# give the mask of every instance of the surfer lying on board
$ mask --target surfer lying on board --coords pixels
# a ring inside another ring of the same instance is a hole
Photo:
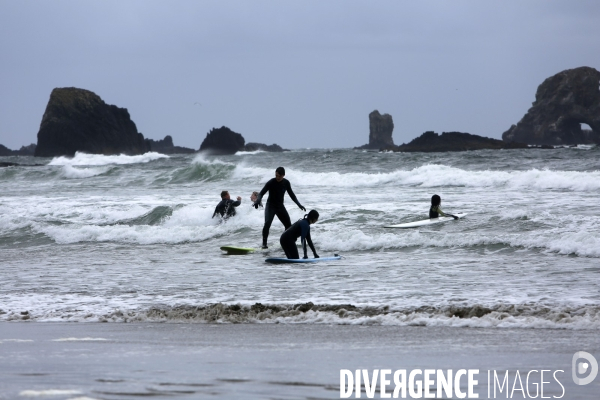
[[[275,178],[268,181],[260,192],[253,205],[257,210],[261,202],[263,197],[268,190],[269,196],[266,203],[265,210],[265,221],[262,233],[263,240],[262,249],[268,248],[267,243],[270,227],[275,216],[282,222],[286,231],[291,225],[290,217],[284,205],[284,197],[286,190],[290,197],[303,212],[307,210],[300,204],[292,190],[290,182],[284,178],[286,170],[282,167],[278,167],[275,172]]]
[[[212,217],[213,219],[218,213],[222,218],[226,219],[236,214],[235,207],[238,207],[241,203],[242,197],[238,196],[236,201],[231,200],[230,195],[228,191],[221,191],[221,200],[216,207]]]
[[[296,245],[296,241],[300,236],[304,255],[303,259],[308,259],[307,252],[307,242],[310,247],[314,255],[314,258],[319,258],[318,254],[317,254],[311,239],[310,230],[310,225],[316,223],[319,217],[319,213],[315,210],[311,210],[303,219],[299,220],[295,223],[283,233],[280,239],[280,244],[288,259],[299,259],[299,253]]]
[[[429,218],[439,218],[439,216],[446,216],[453,217],[455,220],[459,218],[458,217],[454,215],[446,213],[443,212],[440,207],[441,201],[441,197],[436,194],[432,196],[431,201],[431,205],[429,213]]]

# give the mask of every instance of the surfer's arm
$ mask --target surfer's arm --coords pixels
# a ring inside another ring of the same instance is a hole
[[[438,212],[440,215],[441,216],[447,217],[451,217],[455,219],[455,220],[459,218],[458,217],[454,215],[448,213],[444,213],[438,206]]]
[[[312,251],[313,252],[314,258],[319,258],[318,254],[317,254],[314,246],[309,232],[306,238],[306,240]],[[305,256],[306,254],[306,249],[305,251]]]
[[[236,200],[238,201],[234,201],[232,204],[232,206],[237,207],[240,205],[241,205],[241,200]]]
[[[218,211],[218,207],[219,208],[217,204],[217,207],[216,207],[214,212],[211,218],[213,218],[217,215]]]
[[[263,197],[270,188],[270,186],[272,179],[268,181],[263,188],[259,193],[257,198],[253,205],[257,210],[259,205],[262,205],[262,199]]]
[[[302,211],[306,211],[306,210],[299,202],[297,198],[292,189],[291,184],[288,180],[287,182],[287,191],[290,197],[295,203]]]
[[[310,228],[308,222],[305,223],[307,224],[302,224],[301,237],[302,248],[304,253],[304,259],[308,259],[307,250],[307,243],[309,244],[308,245],[311,249],[315,258],[319,258],[314,247],[310,234]]]

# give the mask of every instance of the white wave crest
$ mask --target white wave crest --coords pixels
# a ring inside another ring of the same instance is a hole
[[[65,165],[76,166],[94,166],[114,164],[128,164],[145,163],[163,158],[169,158],[169,156],[160,153],[150,152],[140,155],[135,155],[131,156],[127,155],[105,155],[91,154],[76,152],[74,157],[72,158],[62,156],[53,158],[48,165],[57,166]]]
[[[87,178],[100,175],[106,173],[108,170],[108,168],[77,168],[70,165],[64,165],[62,168],[61,174],[64,178],[71,179],[80,179]]]
[[[20,396],[29,397],[52,396],[60,396],[77,395],[82,393],[77,390],[52,389],[47,389],[45,390],[24,390],[19,393]]]
[[[235,166],[235,164],[231,163],[225,162],[217,158],[211,159],[206,154],[202,153],[198,153],[194,158],[192,161],[192,164],[211,165],[222,165]]]
[[[286,176],[293,176],[293,182],[295,186],[344,187],[350,188],[388,185],[422,187],[442,187],[453,186],[487,188],[487,187],[518,189],[524,188],[543,189],[564,189],[576,191],[585,191],[600,190],[600,171],[581,172],[577,171],[560,171],[532,169],[524,171],[496,171],[490,170],[472,171],[444,165],[428,164],[409,170],[397,170],[387,173],[372,173],[306,172],[288,169]],[[262,168],[257,168],[238,166],[235,172],[236,177],[256,178],[256,176],[266,176],[270,178],[273,172]]]

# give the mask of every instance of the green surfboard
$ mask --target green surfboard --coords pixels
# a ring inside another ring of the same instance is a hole
[[[253,248],[247,248],[232,246],[223,246],[219,248],[224,251],[229,255],[241,255],[251,253],[255,251],[255,249]]]

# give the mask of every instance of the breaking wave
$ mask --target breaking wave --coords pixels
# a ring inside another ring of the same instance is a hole
[[[107,155],[89,154],[80,152],[76,152],[74,157],[71,158],[63,156],[53,158],[48,165],[57,166],[65,165],[76,166],[97,166],[113,164],[128,164],[145,163],[164,158],[169,158],[169,156],[160,153],[150,152],[140,155],[135,155],[131,156],[127,155]]]
[[[358,325],[418,326],[440,326],[470,328],[526,328],[549,329],[600,329],[600,306],[592,305],[554,307],[534,304],[499,304],[490,306],[478,305],[450,305],[442,307],[425,306],[402,309],[393,309],[387,306],[377,307],[359,307],[349,304],[333,305],[329,304],[320,305],[309,302],[297,304],[225,304],[162,306],[153,306],[146,309],[118,310],[97,314],[87,312],[79,313],[75,310],[54,310],[38,315],[34,312],[23,313],[15,312],[5,312],[0,319],[7,321],[24,320],[50,321],[127,322],[205,323],[259,323]]]

